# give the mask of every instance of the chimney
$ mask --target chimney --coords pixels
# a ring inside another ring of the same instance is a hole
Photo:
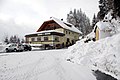
[[[63,21],[63,19],[60,20]]]

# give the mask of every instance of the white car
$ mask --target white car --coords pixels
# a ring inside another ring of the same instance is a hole
[[[12,44],[8,44],[5,50],[6,50],[6,52],[12,51],[16,52],[19,51],[23,51],[24,49],[23,45],[22,44],[10,43]]]

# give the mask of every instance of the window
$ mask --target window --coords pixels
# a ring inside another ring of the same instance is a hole
[[[44,41],[44,37],[41,37],[41,41]]]
[[[48,37],[44,37],[44,41],[48,41]]]
[[[66,33],[67,35],[67,30]]]
[[[35,38],[31,38],[31,41],[35,41]]]
[[[74,36],[74,39],[77,39],[77,36]]]
[[[26,38],[27,43],[29,40],[29,38]]]
[[[59,41],[59,37],[55,37],[55,41]]]
[[[39,35],[38,33],[38,37],[40,35],[44,35],[41,33]]]
[[[41,38],[39,37],[38,36],[37,41],[41,41]]]

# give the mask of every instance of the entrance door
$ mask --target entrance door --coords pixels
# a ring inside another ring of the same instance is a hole
[[[97,26],[96,33],[96,40],[99,40],[99,30]]]

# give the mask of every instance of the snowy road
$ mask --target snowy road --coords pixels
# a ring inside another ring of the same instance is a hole
[[[62,49],[60,50],[55,50],[37,51],[24,52],[10,53],[4,53],[0,54],[0,80],[96,80],[91,71],[88,67],[83,66],[74,64],[66,61],[65,58],[66,57],[64,53],[65,53],[67,49]]]

